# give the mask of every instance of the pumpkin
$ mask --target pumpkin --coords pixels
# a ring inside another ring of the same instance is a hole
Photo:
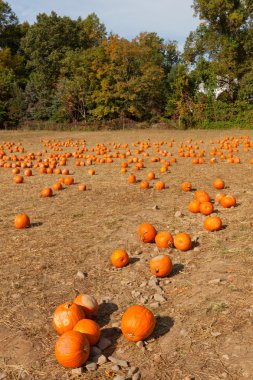
[[[162,181],[158,181],[155,185],[155,189],[158,190],[166,189],[165,188],[165,183]]]
[[[126,251],[121,249],[118,249],[114,251],[111,256],[111,264],[116,267],[120,268],[125,266],[127,265],[129,261],[129,257]]]
[[[163,277],[167,276],[172,272],[173,266],[171,259],[170,260],[169,256],[164,255],[160,255],[151,259],[149,263],[150,265],[150,269],[152,274],[158,277]]]
[[[183,182],[181,185],[182,190],[185,191],[191,191],[192,187],[191,183],[189,182]]]
[[[68,186],[73,184],[74,182],[74,178],[71,176],[67,176],[69,177],[65,177],[64,180],[64,184]]]
[[[74,303],[82,307],[84,310],[87,317],[90,318],[95,315],[97,314],[99,306],[96,300],[93,296],[81,293],[74,299]]]
[[[43,197],[52,197],[53,193],[51,188],[45,188],[41,191],[40,196]]]
[[[27,176],[32,176],[32,170],[30,169],[26,169],[24,173],[26,177]]]
[[[122,317],[121,322],[121,329],[124,336],[129,340],[135,342],[140,341],[145,339],[152,334],[156,324],[155,318],[153,314],[150,310],[143,306],[137,305],[133,305],[126,310]]]
[[[193,212],[191,213],[196,213],[200,212],[200,204],[201,204],[198,200],[194,200],[190,202],[188,207],[189,211]]]
[[[13,178],[15,183],[20,184],[21,182],[22,184],[24,180],[23,176],[19,175],[18,175]]]
[[[140,183],[140,187],[141,189],[145,189],[149,188],[149,182],[147,181],[141,181]]]
[[[136,182],[136,178],[134,174],[130,174],[128,178],[128,182],[131,183],[131,184]]]
[[[30,219],[27,214],[23,213],[25,214],[17,214],[15,217],[15,222],[14,220],[15,226],[18,230],[19,229],[30,227]]]
[[[150,180],[156,179],[155,178],[155,173],[153,172],[149,172],[147,175],[147,179]]]
[[[210,202],[211,199],[209,195],[206,191],[202,190],[197,190],[195,193],[195,199],[199,201],[200,203],[205,202]]]
[[[226,196],[221,198],[220,203],[221,204],[223,208],[228,208],[232,207],[236,205],[236,198],[234,196],[230,195],[226,195]]]
[[[72,330],[78,321],[85,318],[85,313],[82,307],[72,302],[67,302],[58,306],[55,311],[53,317],[53,325],[55,329],[60,335],[68,331]]]
[[[79,184],[78,189],[80,191],[86,191],[86,185],[84,184]]]
[[[89,175],[95,175],[95,170],[93,169],[89,169],[88,172]]]
[[[192,244],[191,239],[191,238],[188,234],[184,233],[178,233],[174,238],[174,245],[178,250],[182,251],[186,251],[190,249]]]
[[[218,193],[215,198],[215,201],[218,203],[220,203],[222,198],[226,196],[224,193]]]
[[[88,339],[91,346],[92,346],[96,345],[100,338],[100,334],[101,334],[99,325],[97,323],[90,319],[80,319],[82,320],[78,321],[73,330],[76,331],[78,331],[84,334],[85,334]]]
[[[69,170],[67,169],[63,169],[62,172],[63,175],[69,175]]]
[[[53,190],[58,191],[62,189],[62,184],[59,182],[52,185]]]
[[[137,233],[139,237],[142,242],[147,243],[154,242],[157,231],[151,224],[145,223],[139,226]]]
[[[55,345],[55,355],[58,362],[63,366],[67,368],[74,368],[81,367],[87,360],[90,354],[90,344],[88,339],[86,335],[78,331],[68,331],[59,337]]]
[[[216,178],[213,183],[213,187],[217,189],[224,189],[225,185],[225,184],[223,180],[219,178]]]
[[[11,171],[13,172],[11,173],[15,175],[20,173],[20,169],[19,168],[15,168]]]
[[[157,246],[157,247],[162,248],[169,248],[173,245],[173,241],[174,241],[172,236],[169,232],[163,231],[161,231],[157,233],[155,237],[155,242]]]
[[[210,202],[202,202],[201,204],[200,202],[200,206],[199,208],[200,212],[204,215],[209,215],[213,212],[214,208],[212,203]]]
[[[222,220],[217,216],[213,216],[215,217],[208,216],[204,221],[204,228],[209,231],[211,231],[211,232],[220,230],[222,227]]]

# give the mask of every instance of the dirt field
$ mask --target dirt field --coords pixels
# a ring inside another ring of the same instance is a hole
[[[14,184],[11,169],[0,168],[0,243],[1,247],[0,362],[0,379],[66,379],[75,378],[73,372],[58,365],[54,355],[54,346],[57,336],[52,326],[52,314],[59,304],[73,299],[78,291],[94,295],[101,304],[97,320],[103,329],[102,335],[112,340],[112,345],[103,352],[107,356],[111,355],[129,361],[130,365],[138,367],[143,380],[180,380],[253,379],[253,166],[248,162],[253,156],[253,147],[249,153],[243,152],[243,146],[239,147],[242,164],[229,164],[219,158],[217,164],[209,164],[210,139],[221,139],[225,136],[248,136],[253,141],[253,131],[139,131],[66,133],[60,132],[0,132],[0,146],[5,141],[22,142],[26,153],[42,151],[41,139],[72,140],[86,140],[88,149],[98,143],[128,143],[133,153],[132,142],[149,140],[153,143],[175,138],[173,148],[161,147],[173,153],[178,161],[170,166],[168,173],[160,174],[160,163],[150,163],[150,157],[144,157],[145,168],[135,173],[137,179],[143,179],[151,169],[167,184],[164,191],[140,190],[139,184],[128,185],[127,178],[132,168],[125,174],[120,174],[120,159],[115,159],[113,164],[95,164],[96,175],[90,177],[87,167],[76,167],[72,158],[66,164],[75,180],[75,185],[67,187],[50,198],[39,197],[42,188],[57,182],[58,175],[40,175],[35,168],[32,177],[26,177],[22,185]],[[159,288],[144,284],[151,279],[148,261],[158,250],[154,244],[141,244],[136,233],[138,226],[144,222],[151,223],[159,230],[188,232],[195,241],[192,249],[184,253],[172,248],[169,253],[174,263],[173,276],[159,280],[160,292],[166,301],[156,305],[152,296],[159,292]],[[216,177],[223,178],[227,187],[223,192],[235,195],[238,204],[235,208],[227,209],[216,207],[225,227],[216,233],[206,232],[203,227],[204,216],[190,213],[187,208],[194,193],[181,191],[180,184],[184,181],[190,181],[195,189],[204,189],[214,198],[218,191],[211,186]],[[147,340],[146,348],[138,348],[135,343],[128,342],[115,327],[127,306],[143,303],[157,316],[157,325],[153,336]],[[178,145],[191,139],[195,141],[204,140],[200,147],[206,150],[206,163],[202,165],[193,165],[190,158],[178,158]],[[127,267],[113,270],[108,259],[115,248],[124,248],[130,253],[131,261]],[[78,378],[108,380],[113,378],[111,363],[106,363],[93,372],[84,372]],[[21,211],[27,213],[31,218],[32,228],[20,230],[14,228],[14,216]],[[88,184],[88,191],[80,193],[77,189],[78,182]],[[78,270],[85,273],[85,279],[76,279]],[[118,374],[126,377],[127,370],[121,369]],[[74,147],[66,147],[64,151],[75,152]],[[159,154],[149,148],[150,156]],[[181,211],[182,216],[175,217],[176,211]]]

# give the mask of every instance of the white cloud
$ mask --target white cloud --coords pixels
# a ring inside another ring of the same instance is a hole
[[[166,40],[169,39],[176,39],[181,47],[185,40],[191,30],[195,29],[199,21],[193,17],[193,11],[191,7],[193,0],[120,0],[56,0],[52,2],[52,0],[38,0],[31,2],[31,0],[9,0],[9,3],[21,21],[27,20],[31,23],[35,21],[37,14],[42,12],[49,13],[54,10],[61,15],[66,15],[72,18],[76,18],[80,15],[83,19],[90,13],[95,12],[103,23],[106,25],[107,31],[111,31],[129,39],[137,35],[142,31],[155,32]]]

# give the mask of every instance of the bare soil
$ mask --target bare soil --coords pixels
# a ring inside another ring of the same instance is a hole
[[[139,367],[143,380],[181,380],[185,379],[205,380],[228,379],[234,380],[253,379],[253,166],[248,162],[253,156],[253,147],[249,153],[243,153],[243,146],[239,147],[242,164],[229,164],[219,158],[216,164],[209,164],[210,139],[221,139],[227,135],[241,136],[248,135],[252,141],[253,131],[163,131],[147,130],[140,131],[94,132],[0,132],[0,146],[5,141],[22,142],[26,152],[37,152],[43,150],[41,139],[72,140],[86,140],[88,149],[98,143],[131,143],[149,139],[153,143],[174,138],[175,142],[172,148],[162,147],[177,156],[178,145],[182,142],[205,140],[200,149],[206,149],[206,163],[202,165],[193,165],[190,158],[178,158],[178,162],[170,166],[168,173],[160,174],[160,163],[150,163],[150,157],[144,158],[145,168],[135,173],[138,179],[143,179],[151,169],[166,183],[166,190],[156,192],[153,188],[143,191],[139,189],[139,184],[129,185],[127,181],[128,174],[134,169],[129,169],[127,174],[120,174],[120,159],[115,159],[113,164],[95,164],[96,175],[90,176],[87,167],[76,167],[73,159],[69,159],[67,165],[76,183],[55,194],[52,198],[39,198],[40,190],[57,182],[59,175],[41,175],[34,168],[32,177],[26,177],[22,185],[14,184],[11,169],[0,168],[0,243],[1,247],[0,306],[0,379],[67,379],[74,378],[72,371],[59,366],[54,356],[54,346],[57,336],[52,326],[52,314],[59,304],[73,299],[77,291],[95,295],[101,305],[97,321],[103,329],[102,334],[112,340],[113,344],[103,353],[129,361],[132,366]],[[194,248],[184,253],[172,248],[169,252],[174,264],[173,276],[159,280],[167,301],[154,308],[149,305],[156,302],[150,298],[158,291],[150,286],[139,286],[151,278],[148,261],[158,250],[154,244],[141,244],[136,233],[138,226],[143,222],[149,222],[159,230],[188,232],[195,240]],[[226,209],[216,206],[216,212],[222,219],[225,228],[215,233],[206,232],[203,227],[204,216],[189,213],[187,208],[194,192],[183,192],[179,185],[184,181],[190,181],[195,189],[205,189],[214,198],[218,191],[211,186],[216,177],[222,177],[227,185],[224,192],[235,195],[239,204],[234,208]],[[124,310],[129,306],[140,302],[142,296],[150,297],[145,305],[157,316],[157,326],[144,351],[125,339],[112,325],[120,320]],[[130,253],[131,263],[121,270],[112,269],[109,258],[115,248],[124,248]],[[108,362],[95,372],[86,372],[78,377],[89,380],[113,378]],[[16,213],[25,212],[30,216],[32,227],[24,230],[16,230],[13,223]],[[78,192],[77,183],[85,183],[89,186],[87,192]],[[83,280],[76,279],[77,270],[87,274]],[[74,147],[65,147],[64,151],[75,152]],[[182,217],[175,217],[176,210],[182,212]],[[158,154],[149,148],[150,156]],[[53,150],[49,149],[44,158]]]

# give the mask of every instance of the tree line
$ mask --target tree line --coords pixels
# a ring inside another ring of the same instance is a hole
[[[36,21],[32,25],[20,22],[8,3],[0,0],[0,127],[12,127],[27,120],[60,122],[89,122],[128,118],[137,121],[154,122],[172,120],[186,127],[192,127],[212,122],[236,122],[248,125],[252,122],[253,108],[253,0],[194,0],[193,7],[195,14],[201,21],[197,29],[189,34],[186,40],[183,52],[180,52],[176,41],[166,41],[155,33],[141,33],[131,40],[107,32],[105,26],[94,12],[86,17],[73,20],[67,16],[62,17],[53,12],[49,15],[43,13],[38,15]]]

